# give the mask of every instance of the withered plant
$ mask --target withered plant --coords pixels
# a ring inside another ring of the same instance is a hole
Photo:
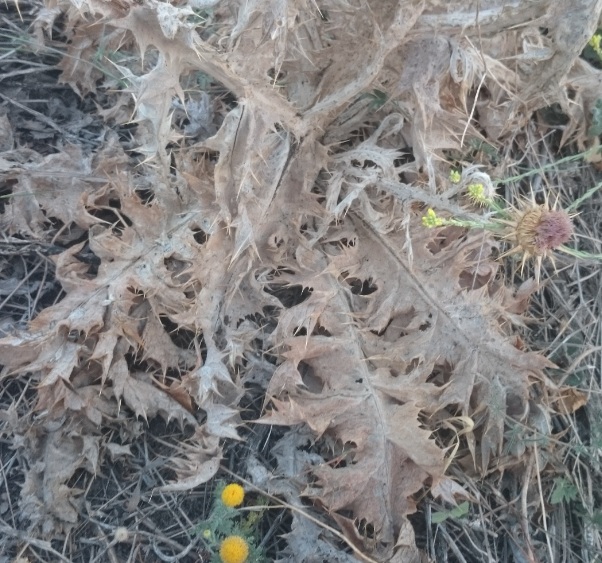
[[[544,412],[551,407],[569,417],[586,398],[555,373],[554,362],[524,342],[529,297],[539,288],[526,269],[522,285],[505,278],[501,244],[487,232],[450,225],[427,230],[421,220],[428,208],[468,221],[477,215],[449,179],[450,167],[479,163],[493,179],[509,176],[537,112],[554,104],[566,119],[556,145],[591,146],[588,118],[599,94],[600,71],[578,56],[594,33],[602,5],[594,0],[566,2],[533,1],[243,0],[204,1],[50,0],[43,4],[19,2],[9,7],[13,33],[26,37],[0,63],[17,65],[0,77],[2,210],[4,307],[0,348],[4,446],[14,453],[4,472],[20,467],[19,498],[0,528],[13,558],[40,551],[77,561],[77,538],[88,538],[93,560],[140,561],[153,552],[162,560],[204,560],[203,541],[181,508],[158,524],[152,516],[167,500],[206,491],[223,462],[284,511],[265,528],[273,559],[284,561],[423,561],[427,541],[417,541],[409,517],[427,497],[443,511],[466,501],[473,515],[486,510],[492,483],[510,479],[517,488],[496,493],[515,509],[501,539],[481,538],[485,560],[502,560],[500,544],[532,561],[549,556],[551,543],[537,536],[536,525],[547,531],[551,509],[542,495],[545,472],[560,463],[546,447],[559,437]],[[69,101],[46,89],[44,118],[16,78],[37,64],[61,73],[54,85]],[[523,232],[515,241],[529,257],[546,254],[526,240]],[[111,502],[95,502],[102,479],[111,484]],[[440,517],[443,545],[455,544]],[[480,479],[490,479],[481,493],[472,486]],[[86,108],[74,124],[74,108]]]

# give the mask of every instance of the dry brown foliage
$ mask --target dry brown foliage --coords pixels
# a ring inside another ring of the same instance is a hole
[[[257,485],[301,507],[300,495],[331,516],[353,545],[376,561],[420,561],[408,517],[415,509],[416,493],[427,486],[448,503],[470,494],[445,475],[461,434],[467,446],[463,466],[474,475],[520,466],[522,453],[504,450],[504,431],[509,419],[528,425],[539,419],[538,398],[568,395],[550,383],[543,369],[552,365],[543,355],[525,350],[512,327],[521,323],[534,283],[513,290],[499,282],[495,240],[457,227],[427,230],[419,222],[426,205],[468,217],[449,181],[443,150],[460,150],[466,138],[495,142],[525,125],[534,111],[556,101],[571,119],[564,138],[585,142],[586,119],[596,98],[601,73],[577,57],[595,30],[601,1],[456,1],[274,0],[203,2],[48,0],[33,24],[41,49],[58,17],[65,18],[60,79],[83,97],[95,95],[106,126],[92,151],[72,142],[47,155],[14,143],[2,145],[0,174],[13,193],[0,218],[6,238],[59,244],[63,250],[51,253],[63,294],[23,327],[13,327],[0,341],[3,383],[23,374],[36,383],[35,415],[25,418],[9,411],[2,413],[29,468],[21,492],[21,517],[50,537],[75,526],[86,495],[71,482],[78,469],[96,474],[106,456],[124,455],[141,430],[134,422],[159,416],[191,428],[192,438],[175,448],[171,465],[178,477],[162,491],[184,491],[209,481],[219,469],[224,440],[241,440],[241,401],[251,386],[264,386],[264,411],[258,423],[293,427],[272,450],[278,466],[262,473],[251,455],[247,471]],[[311,561],[307,545],[329,561],[346,559],[321,539],[316,525],[295,515],[289,539],[292,560]],[[129,145],[110,129],[134,122]],[[197,86],[204,75],[222,95],[209,96]],[[121,428],[119,440],[108,441],[99,428]],[[310,440],[319,446],[310,457],[304,450]],[[99,51],[113,59],[92,64]],[[374,101],[379,94],[387,97],[383,107]],[[504,173],[504,161],[492,175]]]

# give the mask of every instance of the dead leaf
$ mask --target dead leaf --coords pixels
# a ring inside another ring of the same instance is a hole
[[[563,133],[583,140],[586,118],[599,95],[600,73],[576,59],[594,30],[602,5],[596,0],[550,6],[542,0],[509,6],[495,2],[477,14],[466,2],[409,1],[372,3],[369,10],[346,2],[316,3],[298,1],[212,2],[208,28],[186,3],[79,0],[42,9],[35,24],[39,49],[60,13],[64,13],[66,45],[60,76],[81,95],[92,92],[109,127],[128,124],[131,140],[104,129],[86,151],[74,146],[52,147],[53,155],[22,148],[14,128],[1,140],[0,173],[11,191],[0,222],[10,236],[57,241],[66,249],[53,258],[62,293],[24,328],[0,339],[3,375],[26,375],[38,384],[36,412],[42,423],[62,421],[59,431],[36,426],[26,449],[31,458],[20,512],[51,534],[76,523],[82,495],[66,484],[77,469],[96,472],[102,449],[90,427],[118,419],[159,416],[195,426],[194,439],[175,446],[173,462],[179,480],[164,490],[181,491],[207,482],[218,471],[223,439],[242,439],[239,403],[250,385],[267,385],[265,423],[302,426],[312,434],[280,448],[278,485],[292,503],[303,492],[334,517],[355,546],[383,560],[419,560],[408,516],[414,509],[414,493],[429,483],[444,501],[463,494],[444,476],[446,443],[436,443],[429,428],[434,416],[453,411],[457,418],[476,422],[467,438],[472,464],[485,473],[501,453],[507,423],[539,420],[529,390],[542,382],[542,370],[552,365],[512,334],[509,323],[521,323],[534,285],[527,283],[514,293],[493,280],[498,266],[489,259],[494,242],[459,227],[424,230],[416,213],[422,204],[466,217],[452,190],[440,189],[447,167],[442,149],[464,149],[466,140],[494,140],[518,127],[535,107],[559,103],[570,119]],[[347,561],[314,527],[293,519],[291,558],[313,545],[321,559]],[[214,120],[199,139],[183,120],[195,120],[193,104],[204,80],[211,84],[205,95],[227,91],[213,100]],[[585,398],[565,389],[555,405],[572,413]],[[365,538],[357,524],[371,524],[375,537]],[[125,446],[106,446],[115,455],[128,455]],[[262,377],[250,377],[259,364]],[[40,124],[28,118],[31,132]],[[130,56],[135,43],[141,56]]]
[[[582,407],[587,404],[589,397],[588,393],[571,386],[563,386],[556,391],[556,396],[554,399],[552,404],[558,413],[564,415],[570,415]]]

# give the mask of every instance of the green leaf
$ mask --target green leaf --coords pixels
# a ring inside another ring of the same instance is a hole
[[[449,518],[460,518],[468,514],[469,510],[469,503],[470,502],[466,501],[450,510],[446,511],[436,512],[433,514],[431,519],[433,523],[438,524],[443,522]]]
[[[386,93],[378,89],[374,89],[371,93],[366,96],[372,100],[371,107],[374,110],[378,109],[384,105],[388,101],[388,97]]]
[[[433,523],[438,524],[439,524],[445,521],[449,517],[449,513],[445,512],[437,512],[433,514],[431,519]]]
[[[563,477],[555,478],[554,487],[550,500],[551,504],[559,504],[563,502],[568,502],[576,500],[578,496],[578,490],[574,483],[568,479]]]

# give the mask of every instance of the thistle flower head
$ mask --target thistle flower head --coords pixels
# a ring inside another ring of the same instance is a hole
[[[505,238],[510,240],[513,246],[504,256],[522,252],[521,270],[529,259],[535,259],[535,273],[536,281],[539,282],[542,261],[548,257],[554,263],[552,251],[569,241],[573,233],[573,227],[570,215],[566,211],[559,209],[550,209],[547,202],[543,205],[538,205],[533,202],[527,202],[519,208],[512,208],[511,217],[509,221],[502,221],[506,226]]]
[[[571,219],[567,213],[561,210],[548,210],[543,205],[523,211],[517,218],[515,235],[515,241],[518,247],[529,257],[545,257],[552,250],[567,242],[573,234],[573,228]]]
[[[468,196],[472,202],[479,206],[489,206],[492,202],[496,195],[492,189],[488,189],[483,183],[470,183],[467,187]]]

